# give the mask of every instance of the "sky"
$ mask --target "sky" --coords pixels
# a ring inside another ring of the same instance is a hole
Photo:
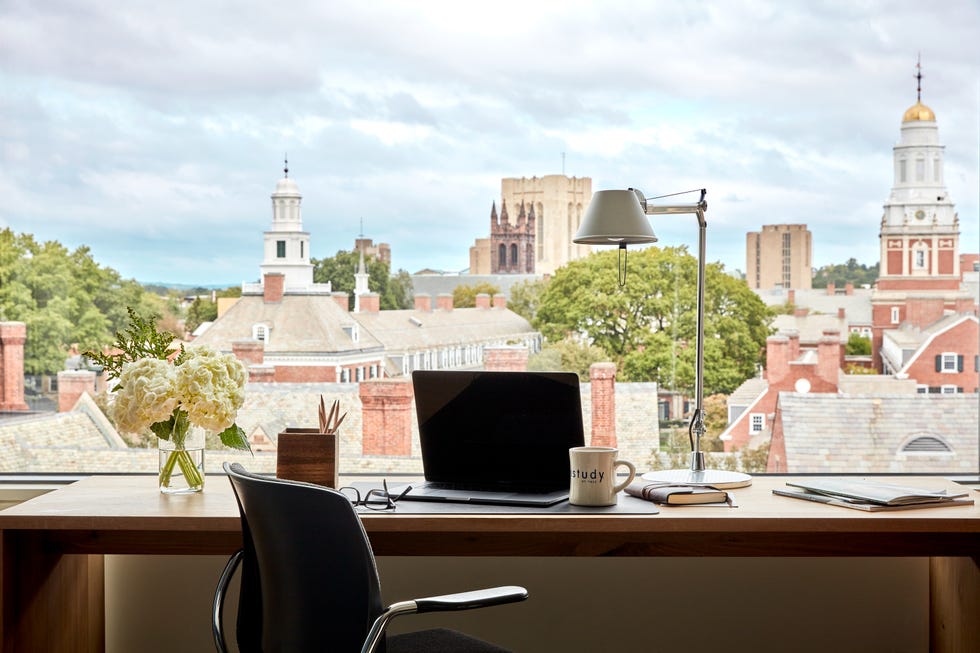
[[[745,234],[767,224],[806,223],[813,235],[813,263],[878,262],[880,220],[893,183],[892,148],[898,142],[902,115],[916,100],[916,61],[921,56],[922,101],[935,111],[945,154],[945,185],[960,217],[962,253],[980,250],[980,1],[954,0],[932,3],[893,0],[671,1],[497,0],[491,3],[374,0],[367,2],[67,0],[0,0],[0,227],[91,251],[96,261],[138,281],[232,286],[259,278],[264,230],[271,228],[271,194],[283,173],[284,155],[302,195],[302,215],[314,258],[352,249],[358,233],[391,245],[393,270],[464,270],[475,238],[488,237],[491,203],[500,202],[501,178],[563,174],[591,178],[593,189],[638,187],[648,196],[707,188],[707,257],[731,270],[745,270]],[[652,217],[661,245],[697,247],[694,216]]]

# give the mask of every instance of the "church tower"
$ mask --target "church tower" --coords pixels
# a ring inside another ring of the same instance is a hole
[[[275,191],[271,195],[273,214],[271,228],[264,232],[264,256],[261,268],[263,280],[270,272],[284,275],[284,288],[286,292],[290,290],[304,290],[313,286],[313,266],[310,262],[309,244],[310,234],[303,230],[300,205],[302,197],[294,180],[288,178],[288,159],[284,167],[284,177],[278,181]]]
[[[959,220],[945,186],[943,168],[944,146],[940,144],[936,117],[933,111],[921,101],[921,72],[916,72],[919,83],[917,102],[903,114],[900,142],[893,148],[894,182],[889,198],[885,201],[880,233],[880,278],[878,284],[879,290],[916,289],[958,289],[960,280],[959,259]]]
[[[882,372],[883,360],[881,353],[885,331],[895,329],[924,329],[947,315],[975,311],[975,303],[969,291],[962,289],[959,250],[959,220],[945,186],[943,161],[944,147],[940,142],[936,114],[921,101],[921,67],[917,64],[917,102],[903,114],[899,143],[893,147],[894,184],[884,207],[880,228],[880,263],[879,278],[872,293],[872,354],[876,367]]]

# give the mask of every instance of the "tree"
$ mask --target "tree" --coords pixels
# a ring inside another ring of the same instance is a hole
[[[541,296],[550,281],[546,278],[532,280],[526,280],[513,285],[510,290],[510,296],[508,302],[509,309],[533,323],[536,316]]]
[[[380,308],[385,310],[405,308],[409,308],[413,301],[411,290],[411,279],[407,272],[400,270],[396,277],[391,277],[389,264],[372,257],[365,257],[365,267],[369,276],[368,285],[370,292],[377,293],[380,298]],[[354,307],[355,274],[359,265],[360,251],[341,251],[332,257],[311,260],[314,266],[314,281],[318,283],[330,282],[334,291],[349,293],[349,309]]]
[[[851,356],[869,356],[872,352],[872,344],[870,339],[855,332],[849,334],[845,349],[845,354]]]
[[[199,297],[196,297],[187,310],[187,315],[185,321],[185,330],[192,333],[203,323],[217,319],[217,303],[209,300],[203,300]]]
[[[71,252],[55,240],[39,243],[29,234],[15,234],[8,228],[0,231],[0,315],[3,319],[22,321],[27,325],[27,340],[25,344],[25,371],[30,374],[53,374],[62,369],[70,348],[95,349],[111,342],[113,332],[127,324],[126,306],[141,307],[153,299],[134,280],[123,280],[115,270],[101,266],[92,258],[89,248],[82,246]]]
[[[854,258],[850,258],[845,264],[831,264],[818,268],[813,276],[812,283],[812,288],[826,288],[829,283],[834,283],[836,287],[843,287],[849,282],[858,287],[866,285],[870,286],[876,282],[879,275],[879,266],[878,262],[871,266],[860,264]]]
[[[693,392],[695,352],[697,261],[683,248],[650,248],[629,252],[625,286],[619,286],[617,250],[596,253],[560,268],[542,293],[534,324],[550,342],[560,341],[569,336],[585,336],[590,343],[602,348],[623,372],[623,381],[655,381],[666,387]],[[744,283],[726,274],[720,263],[706,265],[705,316],[705,394],[730,393],[744,380],[753,376],[762,358],[772,313]]]
[[[577,373],[581,382],[590,382],[590,368],[593,363],[607,361],[609,357],[601,348],[570,338],[557,343],[546,344],[541,352],[530,356],[528,362],[528,369],[532,371],[567,371]]]
[[[500,288],[488,282],[483,282],[473,286],[462,284],[455,287],[453,291],[453,305],[457,308],[471,308],[476,306],[476,296],[481,293],[491,296],[500,293]]]

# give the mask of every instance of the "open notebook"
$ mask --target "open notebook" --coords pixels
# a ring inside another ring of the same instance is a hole
[[[505,505],[548,506],[567,499],[569,488],[569,448],[584,445],[583,421],[578,377],[574,373],[553,372],[427,371],[417,371],[412,374],[414,388],[422,459],[426,482],[412,489],[403,499],[414,500],[487,503]]]

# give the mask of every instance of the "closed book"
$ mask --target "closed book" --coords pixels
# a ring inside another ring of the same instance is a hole
[[[661,483],[651,483],[644,481],[634,481],[625,490],[627,494],[658,503],[668,505],[683,505],[717,503],[728,501],[728,495],[726,491],[711,487],[684,485],[665,485]]]

